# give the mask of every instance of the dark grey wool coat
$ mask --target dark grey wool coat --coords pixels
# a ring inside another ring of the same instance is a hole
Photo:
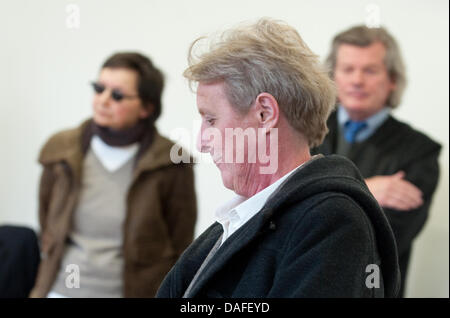
[[[396,247],[392,230],[382,210],[367,188],[357,168],[347,159],[335,155],[312,160],[292,175],[283,183],[260,211],[227,239],[204,269],[187,297],[221,297],[234,298],[249,297],[253,298],[268,297],[272,298],[297,297],[395,297],[399,284],[399,273]],[[221,225],[217,221],[190,245],[165,278],[156,297],[169,298],[181,298],[201,264],[223,232]],[[371,264],[376,264],[381,271],[378,289],[367,283],[374,282]]]

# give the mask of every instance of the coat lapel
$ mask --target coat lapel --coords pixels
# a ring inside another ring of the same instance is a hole
[[[42,150],[39,157],[39,162],[44,165],[50,164],[63,161],[66,162],[72,174],[73,180],[79,181],[81,179],[82,167],[82,162],[84,156],[81,143],[82,135],[89,121],[85,121],[78,127],[58,134],[48,141]]]
[[[265,227],[273,213],[272,209],[264,208],[243,226],[228,238],[218,250],[203,270],[196,283],[191,290],[189,297],[196,297],[202,289],[210,280],[214,279],[215,274],[220,270],[223,269],[226,264],[231,261],[236,254],[265,232]]]
[[[145,171],[154,170],[163,167],[168,166],[173,164],[170,157],[170,153],[171,149],[174,144],[170,141],[160,135],[155,128],[155,133],[152,144],[148,149],[142,156],[137,163],[134,171],[133,180],[136,180],[139,176],[139,175]]]
[[[323,144],[324,147],[326,147],[325,153],[334,153],[337,147],[338,132],[339,126],[338,128],[337,117],[337,111],[334,111],[330,116],[327,122],[327,123],[329,130],[328,135],[325,140]]]
[[[63,161],[67,163],[76,180],[80,180],[84,155],[82,147],[82,135],[91,120],[86,120],[77,128],[60,133],[46,144],[40,154],[39,161],[42,165]],[[136,180],[142,172],[156,169],[173,164],[170,157],[170,151],[173,144],[171,141],[161,136],[155,129],[155,134],[154,139],[150,147],[142,156],[137,163],[134,173],[133,180]]]

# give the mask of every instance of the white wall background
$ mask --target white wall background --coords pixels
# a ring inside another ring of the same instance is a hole
[[[27,225],[37,229],[37,189],[40,170],[37,160],[39,149],[50,135],[61,129],[77,125],[91,114],[90,102],[92,95],[88,82],[95,79],[101,63],[113,52],[123,50],[136,50],[148,55],[165,72],[167,81],[164,97],[164,112],[158,123],[161,133],[168,135],[176,128],[183,127],[191,132],[196,115],[195,99],[181,75],[187,64],[186,57],[188,46],[194,38],[234,25],[239,22],[266,16],[284,20],[296,28],[313,51],[323,58],[328,51],[330,41],[336,32],[355,24],[364,23],[374,11],[370,11],[369,4],[377,4],[382,22],[398,40],[408,67],[409,84],[401,107],[395,111],[397,117],[424,131],[444,146],[440,157],[441,177],[427,225],[416,241],[407,293],[411,297],[449,297],[449,151],[449,120],[449,21],[447,0],[383,1],[340,0],[231,0],[225,1],[203,0],[129,0],[125,1],[87,0],[22,0],[12,1],[0,0],[0,133],[1,139],[0,172],[0,224],[8,223]],[[216,206],[234,195],[222,186],[220,175],[214,166],[200,163],[196,168],[196,188],[199,204],[199,218],[196,231],[197,235],[213,222],[213,213]],[[80,28],[71,28],[69,16],[75,11],[65,12],[68,4],[76,4],[80,11]]]

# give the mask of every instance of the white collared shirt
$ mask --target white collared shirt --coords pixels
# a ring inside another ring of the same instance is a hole
[[[304,164],[304,163],[289,172],[272,184],[251,197],[247,199],[244,197],[237,195],[217,209],[215,214],[217,222],[218,222],[222,225],[224,232],[222,238],[222,244],[236,231],[260,211],[270,197],[286,179]]]
[[[94,135],[91,141],[91,147],[94,153],[99,160],[102,164],[108,171],[113,172],[117,170],[121,167],[133,157],[135,156],[138,151],[139,147],[139,143],[137,142],[130,145],[124,146],[111,146],[107,144],[98,136]]]

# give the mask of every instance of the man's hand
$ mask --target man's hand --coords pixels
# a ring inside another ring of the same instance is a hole
[[[402,170],[393,175],[377,176],[365,179],[367,186],[380,205],[385,208],[405,211],[417,208],[423,204],[422,193],[415,185],[403,179],[405,174]]]

